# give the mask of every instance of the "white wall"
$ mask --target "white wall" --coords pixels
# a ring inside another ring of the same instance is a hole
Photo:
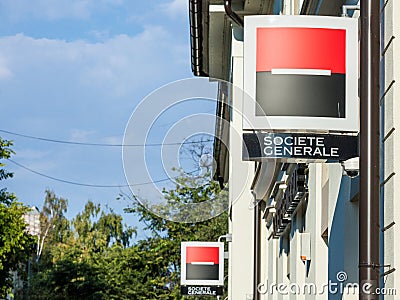
[[[311,236],[311,254],[310,269],[307,277],[305,281],[308,283],[314,283],[318,289],[328,282],[328,248],[321,236],[322,210],[322,188],[323,184],[322,180],[323,174],[323,164],[309,164],[309,195],[307,209],[305,216],[305,232],[310,232]],[[326,295],[308,295],[306,299],[328,299]]]
[[[233,222],[230,223],[230,231],[232,234],[232,241],[229,249],[230,253],[229,266],[229,300],[238,300],[253,299],[253,231],[254,211],[250,207],[253,197],[250,190],[254,174],[254,162],[246,162],[242,161],[242,101],[243,75],[243,42],[237,40],[233,36],[232,47],[232,65],[233,71],[232,78],[234,87],[232,93],[233,108],[231,125],[230,130],[230,164],[231,168],[229,182],[229,197],[232,208],[232,218]]]

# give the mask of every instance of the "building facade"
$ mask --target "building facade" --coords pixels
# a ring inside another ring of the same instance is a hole
[[[355,7],[359,1],[329,0],[248,0],[244,1],[190,0],[192,68],[195,75],[220,79],[231,83],[224,86],[225,96],[220,98],[217,111],[217,130],[214,155],[217,165],[215,177],[222,184],[229,184],[229,194],[231,207],[229,228],[233,238],[229,245],[228,299],[358,299],[359,233],[359,176],[346,176],[340,163],[304,162],[300,163],[257,161],[242,161],[242,125],[244,68],[243,49],[243,17],[247,15],[295,14],[341,16],[343,12],[343,5],[350,5],[347,17],[358,18],[359,13]],[[395,199],[400,192],[400,137],[397,129],[400,125],[400,43],[395,37],[400,34],[400,3],[396,0],[382,1],[381,30],[381,198],[381,269],[382,299],[399,299],[400,287],[395,287],[400,281],[400,205]],[[218,118],[230,121],[230,128],[222,128]],[[220,140],[229,140],[227,145],[221,144]]]

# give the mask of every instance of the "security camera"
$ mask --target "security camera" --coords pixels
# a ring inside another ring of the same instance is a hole
[[[359,174],[359,157],[355,157],[341,162],[341,165],[343,169],[343,175],[345,175],[351,178],[354,178],[358,176]]]

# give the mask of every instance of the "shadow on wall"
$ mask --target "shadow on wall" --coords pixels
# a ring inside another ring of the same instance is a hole
[[[358,283],[358,204],[359,178],[351,178],[344,175],[341,180],[340,187],[329,234],[328,251],[328,279],[333,283],[343,283],[344,287],[348,283]],[[342,299],[342,295],[338,292],[329,294],[329,300]],[[343,277],[338,279],[340,272],[345,272],[347,276],[347,280],[342,281]]]

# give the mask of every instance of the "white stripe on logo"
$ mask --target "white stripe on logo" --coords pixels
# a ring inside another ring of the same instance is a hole
[[[272,69],[270,74],[277,75],[316,75],[327,76],[331,76],[331,70],[315,69]]]
[[[214,262],[193,262],[190,264],[197,265],[214,265]]]

